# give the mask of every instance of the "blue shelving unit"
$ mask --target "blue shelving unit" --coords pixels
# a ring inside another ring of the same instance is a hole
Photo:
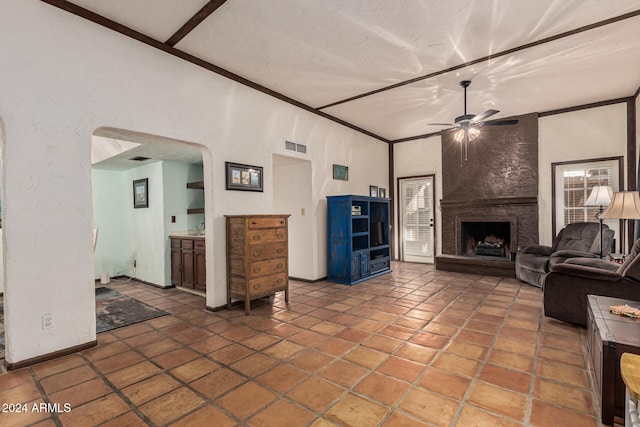
[[[327,196],[327,272],[328,280],[332,282],[350,285],[390,272],[389,219],[389,199],[351,195]]]

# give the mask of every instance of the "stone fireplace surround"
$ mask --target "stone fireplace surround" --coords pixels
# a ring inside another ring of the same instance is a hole
[[[470,143],[468,160],[461,164],[460,155],[461,146],[454,141],[450,133],[442,136],[443,197],[440,203],[442,222],[441,232],[442,244],[442,254],[436,257],[436,268],[442,270],[511,277],[515,277],[513,260],[509,257],[465,256],[462,249],[462,222],[510,222],[510,249],[513,253],[519,248],[538,243],[538,119],[535,113],[517,117],[519,124],[510,126],[483,127],[480,139]]]

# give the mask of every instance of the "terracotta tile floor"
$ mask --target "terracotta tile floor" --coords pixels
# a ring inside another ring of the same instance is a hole
[[[391,273],[354,286],[292,281],[290,305],[287,309],[282,295],[253,302],[250,316],[245,316],[242,307],[213,313],[204,311],[205,299],[176,289],[161,290],[135,282],[109,284],[111,288],[172,313],[168,316],[99,334],[97,347],[55,360],[0,375],[0,403],[50,403],[67,404],[69,412],[0,413],[0,426],[130,426],[161,425],[184,426],[406,426],[600,426],[598,410],[585,349],[585,330],[542,317],[540,290],[515,280],[436,271],[431,265],[394,263]]]

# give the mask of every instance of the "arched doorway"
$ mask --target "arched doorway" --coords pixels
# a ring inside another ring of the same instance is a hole
[[[171,272],[171,249],[169,236],[173,234],[201,233],[208,228],[205,212],[205,192],[191,190],[186,184],[193,182],[203,183],[210,179],[210,162],[208,149],[197,144],[149,134],[113,128],[102,127],[95,130],[92,136],[92,187],[94,228],[98,228],[98,240],[95,251],[95,279],[103,281],[122,280],[133,278],[161,287],[172,287]],[[135,204],[134,191],[144,191],[145,204]]]

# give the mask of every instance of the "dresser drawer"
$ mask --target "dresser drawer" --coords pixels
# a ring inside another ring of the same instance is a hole
[[[249,274],[249,278],[255,278],[273,275],[273,274],[282,273],[287,271],[287,258],[278,258],[262,261],[250,262],[248,270]]]
[[[192,240],[183,239],[182,241],[181,239],[181,247],[184,249],[193,249],[194,245],[194,241]]]
[[[279,274],[250,280],[249,282],[249,289],[248,289],[250,297],[259,296],[265,294],[271,294],[278,290],[282,290],[286,288],[288,282],[288,278],[286,273]]]
[[[248,232],[248,241],[250,245],[258,243],[285,242],[287,241],[287,228],[278,228],[275,229],[252,230]]]
[[[256,244],[251,246],[248,253],[248,257],[250,261],[257,261],[277,257],[283,257],[287,255],[287,244],[284,242],[277,242],[279,243]]]
[[[286,219],[282,217],[267,217],[265,218],[252,218],[248,220],[248,228],[251,229],[277,228],[281,227],[285,227],[286,223]]]

